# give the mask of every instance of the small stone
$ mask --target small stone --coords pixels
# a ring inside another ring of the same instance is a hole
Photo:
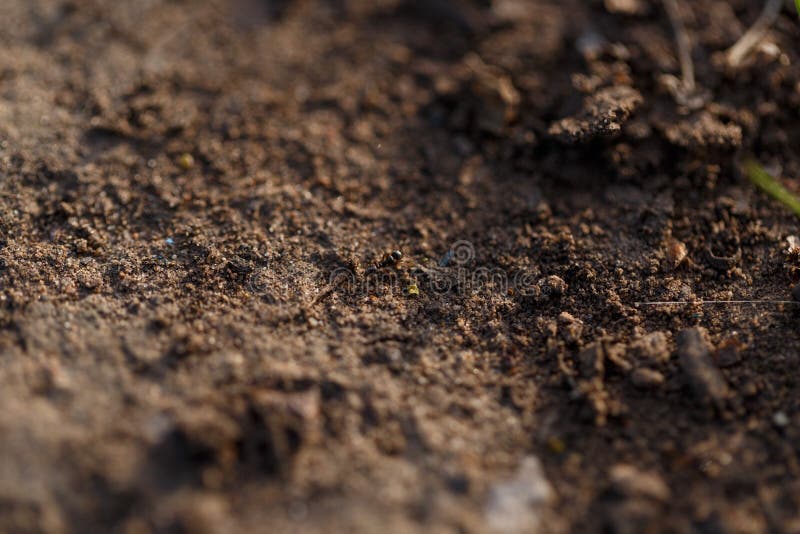
[[[785,427],[789,425],[790,421],[786,413],[782,411],[777,411],[773,416],[773,422],[776,426],[781,427]]]
[[[533,456],[527,456],[522,460],[516,473],[510,479],[497,483],[491,487],[485,511],[487,524],[490,532],[514,533],[533,532],[538,532],[542,530],[543,517],[554,495],[552,487],[546,477],[539,459]]]
[[[637,368],[631,375],[631,380],[634,386],[638,388],[645,389],[655,388],[660,386],[664,383],[665,379],[664,375],[658,371],[646,368]]]
[[[178,163],[184,170],[188,170],[193,167],[195,162],[194,158],[191,154],[187,153],[182,153],[178,159]]]
[[[671,493],[670,489],[660,476],[655,473],[642,471],[633,466],[625,464],[617,464],[611,468],[609,475],[613,490],[624,497],[631,498],[643,498],[652,500],[658,502],[666,502],[670,499]]]
[[[684,262],[688,254],[686,245],[682,242],[677,240],[670,240],[666,245],[665,254],[669,268],[674,269]]]

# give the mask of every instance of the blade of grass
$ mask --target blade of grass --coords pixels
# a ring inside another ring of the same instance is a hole
[[[744,163],[744,168],[747,175],[751,182],[752,182],[763,191],[781,203],[789,209],[800,218],[800,199],[782,185],[762,167],[759,163],[754,160],[749,160]],[[795,1],[800,2],[800,0]]]
[[[800,14],[800,0],[795,0],[795,5],[797,9],[798,13],[799,16]]]

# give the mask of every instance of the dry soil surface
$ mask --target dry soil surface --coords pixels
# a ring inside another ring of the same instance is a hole
[[[742,160],[753,157],[795,191],[800,183],[800,53],[798,15],[787,5],[763,42],[734,69],[724,53],[756,19],[762,7],[756,0],[683,0],[678,3],[691,43],[698,91],[682,93],[673,28],[660,2],[641,0],[275,0],[1,0],[0,16],[0,530],[10,532],[412,532],[800,532],[800,306],[787,302],[800,275],[797,218],[754,188],[741,173]]]

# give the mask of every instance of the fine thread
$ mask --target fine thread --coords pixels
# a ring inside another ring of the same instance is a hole
[[[729,304],[759,304],[778,305],[783,304],[796,305],[800,305],[800,302],[791,300],[702,300],[698,301],[663,301],[641,302],[635,302],[634,306],[654,306],[677,305],[706,305]]]

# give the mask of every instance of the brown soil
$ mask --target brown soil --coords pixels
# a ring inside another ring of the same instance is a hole
[[[700,90],[699,106],[682,107],[670,91],[679,72],[671,26],[659,3],[642,0],[433,0],[2,0],[0,9],[0,356],[0,530],[9,532],[322,531],[763,532],[800,532],[800,308],[789,304],[698,304],[697,300],[788,300],[800,273],[800,254],[786,240],[798,231],[797,219],[753,188],[739,172],[741,157],[753,156],[797,191],[800,172],[800,54],[797,16],[787,7],[760,47],[736,71],[725,67],[724,52],[758,16],[761,2],[750,0],[682,0]],[[399,264],[380,259],[396,248],[404,254]],[[666,300],[693,301],[686,305],[636,305]]]

